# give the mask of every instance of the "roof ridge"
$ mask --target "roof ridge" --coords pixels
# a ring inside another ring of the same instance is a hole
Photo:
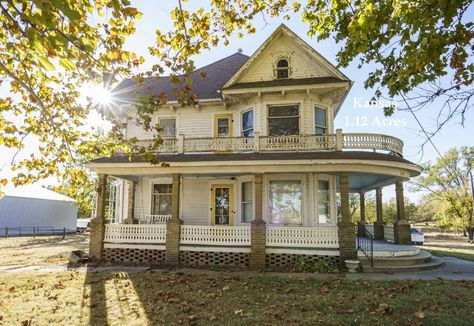
[[[197,71],[204,68],[212,65],[222,61],[231,57],[235,55],[239,55],[243,56],[247,58],[251,58],[250,57],[242,53],[237,52],[230,55],[213,62],[199,68],[196,68],[193,72]]]

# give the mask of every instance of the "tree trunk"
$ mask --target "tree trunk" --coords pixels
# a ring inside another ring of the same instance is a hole
[[[472,242],[474,239],[474,229],[473,227],[470,227],[466,228],[466,229],[468,236],[468,241]]]

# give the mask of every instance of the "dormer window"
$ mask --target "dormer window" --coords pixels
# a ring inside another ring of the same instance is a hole
[[[277,62],[276,73],[277,79],[287,79],[289,76],[289,64],[287,59],[281,59]]]

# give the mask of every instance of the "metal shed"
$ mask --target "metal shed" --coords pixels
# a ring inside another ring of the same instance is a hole
[[[4,235],[7,227],[9,235],[26,235],[36,232],[44,233],[54,229],[57,230],[66,229],[66,232],[72,232],[76,230],[77,216],[77,208],[75,200],[66,196],[36,185],[28,185],[20,187],[7,187],[3,189],[5,196],[0,199],[0,235]]]

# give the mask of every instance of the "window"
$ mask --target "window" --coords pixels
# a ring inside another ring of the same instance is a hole
[[[323,180],[318,180],[318,220],[320,224],[323,223],[330,223],[330,202],[329,181]]]
[[[327,132],[327,117],[326,110],[323,108],[319,107],[315,107],[314,115],[315,119],[315,134],[319,135],[328,133]]]
[[[153,184],[153,200],[152,215],[171,215],[172,197],[172,184]]]
[[[276,106],[268,108],[268,133],[270,136],[299,135],[299,109],[298,105],[290,105],[288,106]]]
[[[277,63],[276,71],[276,75],[278,79],[285,79],[289,77],[289,65],[288,60],[284,59],[280,59]]]
[[[161,136],[164,137],[175,137],[176,135],[176,119],[174,118],[162,118],[160,119],[159,120],[159,125],[162,130],[161,132]]]
[[[242,136],[247,137],[252,137],[254,134],[254,125],[253,110],[247,110],[249,111],[244,111],[242,114]]]
[[[214,117],[214,136],[217,137],[231,137],[232,135],[232,114],[216,114]]]
[[[302,219],[301,215],[302,209],[302,192],[301,181],[270,181],[269,187],[270,205],[270,223],[275,224],[282,224],[286,225],[293,224],[293,225],[300,224]]]
[[[250,223],[253,219],[253,199],[252,182],[243,182],[241,185],[241,215],[242,223]]]

